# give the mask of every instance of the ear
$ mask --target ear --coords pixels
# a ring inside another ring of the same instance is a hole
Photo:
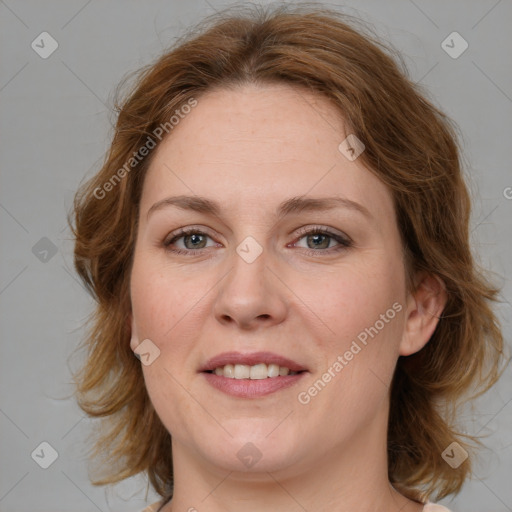
[[[425,346],[433,334],[438,323],[443,310],[446,304],[447,298],[446,288],[442,280],[437,276],[425,273],[421,273],[416,276],[416,282],[415,291],[411,292],[408,297],[405,315],[405,327],[400,346],[399,354],[403,356],[407,356],[417,352]]]

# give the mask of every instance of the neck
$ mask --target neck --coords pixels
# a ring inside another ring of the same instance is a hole
[[[247,512],[259,512],[264,509],[277,512],[294,510],[316,512],[376,512],[421,512],[423,505],[404,497],[391,486],[388,479],[386,443],[387,413],[373,418],[374,421],[358,432],[347,442],[334,447],[325,454],[319,454],[307,461],[273,471],[254,471],[257,465],[251,470],[243,473],[219,467],[193,453],[189,448],[173,439],[173,456],[175,479],[173,500],[163,508],[162,512],[194,511],[223,512],[231,510],[243,510]]]

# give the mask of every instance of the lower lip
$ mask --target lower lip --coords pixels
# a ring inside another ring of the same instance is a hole
[[[268,395],[296,384],[308,372],[304,372],[293,375],[282,376],[263,379],[237,379],[220,376],[213,373],[202,372],[208,383],[215,388],[229,395],[244,398],[256,398]]]

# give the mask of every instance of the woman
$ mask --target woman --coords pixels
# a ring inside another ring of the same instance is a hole
[[[78,405],[91,416],[106,418],[93,455],[105,457],[104,475],[92,483],[105,486],[144,471],[163,500],[147,508],[152,511],[304,510],[433,512],[446,509],[429,501],[459,492],[471,472],[472,439],[455,428],[454,413],[470,388],[482,393],[497,381],[503,359],[503,338],[491,306],[497,292],[475,269],[468,240],[470,201],[461,173],[457,142],[449,120],[420,93],[377,40],[335,11],[302,5],[217,14],[143,71],[121,107],[111,148],[101,171],[82,187],[75,198],[75,267],[98,303],[87,340],[88,359],[76,377]]]

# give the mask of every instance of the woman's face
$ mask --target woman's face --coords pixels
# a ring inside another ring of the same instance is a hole
[[[198,98],[198,103],[159,146],[145,178],[131,280],[133,349],[144,340],[143,370],[147,390],[158,415],[173,438],[173,451],[210,467],[233,471],[300,471],[332,456],[337,458],[379,434],[385,436],[389,387],[398,355],[404,352],[406,293],[401,245],[390,192],[358,159],[351,161],[338,147],[347,136],[342,119],[326,98],[298,89],[281,85],[214,91]],[[279,372],[279,366],[303,371],[295,375],[267,376]],[[193,199],[174,204],[158,202],[178,196],[189,196]],[[203,199],[217,205],[216,215],[203,207]],[[327,207],[318,208],[323,198],[334,198]],[[180,228],[194,231],[180,236]],[[292,197],[307,202],[291,204]]]

